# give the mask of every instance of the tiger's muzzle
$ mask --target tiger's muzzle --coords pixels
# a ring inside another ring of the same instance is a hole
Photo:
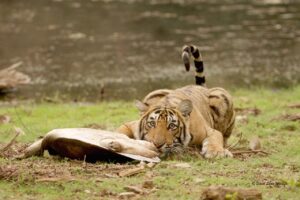
[[[167,125],[167,123],[165,119],[159,119],[155,127],[151,128],[145,137],[146,140],[153,143],[159,150],[163,150],[165,148],[171,148],[171,147],[173,144],[173,137],[172,133],[168,130]]]

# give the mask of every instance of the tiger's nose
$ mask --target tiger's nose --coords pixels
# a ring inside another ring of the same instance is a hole
[[[164,144],[165,143],[159,143],[153,142],[153,143],[156,147],[157,149],[161,148]]]

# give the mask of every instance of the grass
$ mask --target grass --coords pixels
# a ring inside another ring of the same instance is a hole
[[[212,185],[220,185],[247,188],[256,188],[262,191],[264,199],[298,199],[300,195],[299,181],[300,177],[300,121],[275,120],[281,115],[299,113],[300,110],[286,107],[292,103],[300,103],[300,86],[294,88],[281,90],[259,89],[240,89],[232,92],[236,107],[245,108],[257,108],[262,112],[257,115],[248,115],[247,123],[238,123],[230,140],[230,144],[237,143],[238,135],[242,133],[242,139],[238,146],[248,146],[249,140],[254,136],[258,136],[262,144],[262,148],[271,154],[264,156],[260,154],[227,159],[213,160],[205,160],[192,155],[187,155],[182,158],[163,161],[152,169],[147,169],[143,172],[131,177],[116,177],[118,171],[134,167],[133,163],[124,165],[102,163],[90,164],[85,164],[80,161],[75,161],[47,156],[43,158],[31,158],[24,160],[15,160],[0,158],[0,199],[110,199],[117,198],[117,194],[125,191],[124,186],[129,185],[139,185],[148,180],[153,180],[156,190],[143,197],[147,199],[199,199],[203,188]],[[11,117],[11,123],[0,125],[0,139],[2,143],[7,143],[13,136],[13,126],[21,127],[26,134],[19,137],[18,141],[22,143],[32,142],[36,138],[55,128],[64,127],[84,127],[93,124],[106,129],[112,130],[123,122],[138,118],[138,113],[131,102],[106,102],[93,104],[67,103],[54,104],[48,103],[29,103],[17,105],[0,106],[0,115],[7,115]],[[67,177],[71,176],[75,180],[61,179],[53,181],[39,181],[45,177]],[[177,163],[185,162],[190,165],[186,168],[177,167]]]

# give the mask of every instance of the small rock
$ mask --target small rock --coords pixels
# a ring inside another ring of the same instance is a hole
[[[261,144],[259,138],[256,136],[254,137],[250,140],[249,147],[251,150],[260,150],[261,148]]]

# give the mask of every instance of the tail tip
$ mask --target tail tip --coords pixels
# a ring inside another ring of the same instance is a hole
[[[183,51],[182,55],[182,59],[185,66],[186,71],[189,71],[190,69],[190,62],[189,53],[187,51]]]
[[[188,63],[184,63],[186,71],[189,71],[190,69],[190,64]]]

